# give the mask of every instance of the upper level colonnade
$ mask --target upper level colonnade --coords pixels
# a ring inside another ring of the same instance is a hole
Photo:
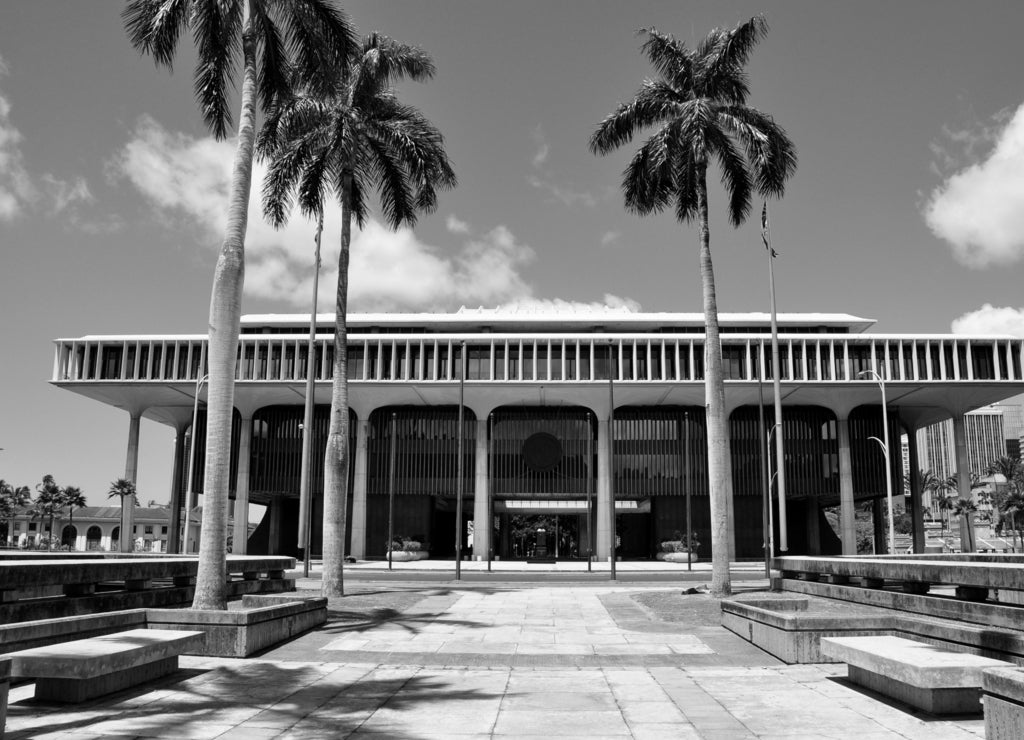
[[[348,379],[356,383],[448,383],[459,380],[460,346],[466,344],[466,380],[476,383],[584,383],[608,379],[609,352],[614,362],[615,381],[627,383],[698,383],[704,379],[704,336],[687,333],[542,333],[466,333],[418,334],[385,332],[348,334]],[[781,334],[778,340],[782,382],[833,383],[873,382],[872,371],[890,382],[929,383],[1024,382],[1024,339],[943,335],[859,335],[839,334]],[[56,340],[52,382],[57,383],[193,383],[207,373],[207,337],[194,336],[95,336]],[[243,334],[239,340],[236,381],[303,383],[309,370],[308,334]],[[774,379],[769,337],[764,334],[722,334],[721,339],[726,382],[752,382]],[[333,375],[334,336],[317,334],[312,367],[317,381],[329,382]]]

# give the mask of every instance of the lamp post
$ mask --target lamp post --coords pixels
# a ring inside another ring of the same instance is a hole
[[[771,246],[771,236],[768,218],[767,204],[765,200],[762,213],[762,238],[768,255],[769,271],[772,365],[775,423],[778,433],[776,437],[776,450],[779,499],[780,533],[779,547],[782,552],[788,551],[788,525],[786,507],[785,465],[784,443],[782,425],[781,381],[782,371],[779,352],[774,273],[773,264],[777,254]]]
[[[466,344],[464,339],[460,344],[459,379],[458,433],[457,488],[455,553],[456,557],[455,570],[455,580],[461,580],[462,537],[463,488],[463,481],[464,407],[464,385],[466,366]]]
[[[867,375],[872,376],[878,383],[881,389],[882,401],[883,435],[884,441],[874,437],[868,438],[875,440],[882,448],[885,460],[885,472],[887,499],[887,507],[889,523],[888,531],[889,535],[888,553],[893,555],[895,539],[894,535],[893,502],[890,456],[889,433],[885,384],[885,378],[873,370],[865,370],[857,374],[858,378]]]
[[[323,227],[323,212],[319,216],[315,240],[315,263],[311,312],[307,347],[306,384],[302,430],[302,453],[300,479],[300,501],[298,545],[303,551],[304,577],[309,578],[310,562],[311,514],[312,507],[311,494],[311,477],[315,370],[314,365],[316,325],[321,238]]]
[[[610,471],[608,483],[609,495],[610,563],[610,580],[616,580],[616,525],[615,502],[614,415],[614,387],[613,382],[615,365],[613,355],[614,340],[609,340],[609,414],[608,431],[609,463]]]
[[[183,554],[189,554],[190,513],[193,507],[193,481],[196,439],[197,435],[196,431],[198,415],[199,397],[203,384],[208,380],[209,375],[204,375],[196,380],[194,399],[194,406],[192,423],[188,472],[188,479],[186,489],[185,514],[184,519]]]

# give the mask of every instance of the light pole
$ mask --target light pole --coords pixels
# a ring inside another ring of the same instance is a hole
[[[300,502],[298,544],[303,550],[304,570],[304,577],[309,578],[310,560],[311,511],[312,510],[311,479],[315,368],[314,367],[316,324],[321,238],[323,227],[323,212],[319,216],[315,240],[315,264],[311,313],[307,347],[306,382],[301,460],[300,483]]]
[[[610,562],[610,580],[616,580],[616,546],[617,542],[616,529],[615,496],[615,461],[614,454],[615,450],[614,419],[614,386],[613,382],[615,365],[613,355],[614,340],[609,340],[609,406],[608,437],[610,474],[608,482],[609,498]]]
[[[778,433],[776,437],[776,450],[779,499],[780,533],[779,547],[782,552],[788,551],[788,525],[786,507],[785,465],[784,443],[782,425],[781,383],[782,369],[780,364],[773,263],[777,254],[771,246],[771,235],[768,219],[767,202],[764,201],[762,216],[762,238],[767,251],[769,266],[772,365],[775,423]]]
[[[881,389],[882,401],[883,435],[884,441],[874,437],[868,438],[875,440],[882,448],[885,460],[885,473],[887,497],[887,505],[889,524],[888,530],[889,532],[888,553],[893,555],[895,540],[894,534],[893,503],[890,457],[889,434],[885,385],[885,378],[873,370],[865,370],[857,374],[858,378],[867,375],[872,376],[878,383]]]
[[[204,375],[196,380],[194,399],[194,406],[192,423],[188,472],[188,479],[186,489],[186,494],[184,523],[183,554],[189,554],[190,513],[193,507],[193,478],[194,470],[197,420],[198,416],[199,396],[203,385],[208,379],[209,375]]]

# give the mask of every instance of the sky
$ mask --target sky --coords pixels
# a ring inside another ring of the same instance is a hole
[[[454,311],[462,305],[612,305],[653,312],[701,311],[696,229],[668,213],[640,218],[623,210],[621,173],[641,139],[606,157],[592,156],[586,144],[595,126],[652,75],[636,30],[654,27],[693,46],[713,27],[730,27],[763,12],[771,29],[750,57],[750,105],[772,115],[796,144],[800,165],[782,200],[770,203],[779,311],[843,312],[877,320],[874,331],[898,333],[1007,333],[1024,337],[1024,303],[1019,290],[1024,241],[1024,87],[1019,33],[1024,11],[1019,2],[688,2],[439,0],[435,2],[368,0],[341,4],[362,33],[376,31],[428,50],[438,67],[433,81],[400,85],[401,99],[420,108],[441,130],[460,184],[412,228],[392,233],[374,220],[354,239],[350,280],[350,310]],[[0,10],[0,479],[32,487],[48,472],[62,485],[80,485],[91,505],[102,505],[111,481],[124,474],[128,413],[50,386],[54,339],[96,334],[204,333],[216,256],[222,231],[233,142],[212,140],[194,104],[192,40],[183,37],[172,73],[139,56],[126,39],[115,0],[4,0]],[[296,214],[281,232],[265,224],[255,201],[250,213],[244,313],[309,311],[313,228]],[[721,312],[768,310],[766,263],[756,214],[738,230],[727,224],[721,188],[710,188],[711,240]],[[141,502],[169,500],[173,431],[145,419],[141,429],[138,485]],[[327,216],[323,280],[333,284],[340,219],[335,209]],[[330,289],[320,307],[330,310]]]

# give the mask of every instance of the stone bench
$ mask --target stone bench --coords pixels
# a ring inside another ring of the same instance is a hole
[[[1016,667],[989,669],[984,671],[982,684],[985,721],[985,740],[1020,740],[1024,735],[1024,669]]]
[[[137,629],[123,632],[10,653],[2,657],[11,660],[11,678],[35,678],[35,697],[40,700],[64,703],[79,703],[101,695],[121,690],[159,677],[177,670],[179,655],[202,645],[203,633],[194,631]]]
[[[821,637],[820,648],[823,655],[847,664],[849,679],[855,683],[933,714],[977,714],[983,710],[980,704],[983,669],[1012,666],[1009,663],[968,653],[948,652],[927,644],[892,636],[874,635],[861,637]]]

